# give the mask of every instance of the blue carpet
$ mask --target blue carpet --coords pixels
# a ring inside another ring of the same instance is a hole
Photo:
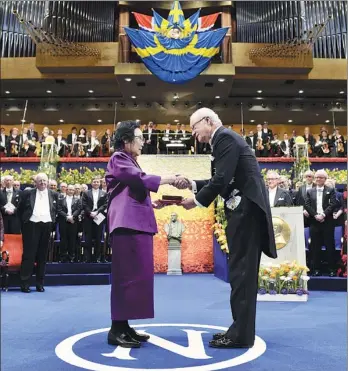
[[[152,320],[133,321],[132,325],[149,324],[138,329],[151,333],[153,340],[142,348],[130,351],[107,345],[106,340],[107,331],[110,325],[109,300],[110,286],[81,286],[47,287],[45,293],[24,294],[15,289],[1,295],[1,345],[2,371],[39,371],[98,370],[102,371],[125,370],[195,370],[282,371],[313,371],[344,370],[346,365],[346,329],[347,325],[346,310],[346,292],[311,292],[308,303],[258,303],[257,330],[257,345],[251,350],[216,350],[207,346],[212,333],[220,331],[209,327],[223,328],[230,326],[229,285],[210,275],[192,275],[179,276],[156,275],[155,282],[156,301],[155,306],[156,318]],[[71,337],[85,332],[92,332],[89,336]],[[165,326],[165,324],[184,324],[179,326]],[[164,324],[155,328],[149,325]],[[62,361],[57,354],[69,362]]]

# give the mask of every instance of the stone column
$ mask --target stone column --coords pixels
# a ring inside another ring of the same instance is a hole
[[[129,63],[130,57],[130,42],[128,36],[125,34],[124,27],[129,27],[129,11],[127,7],[122,6],[121,8],[120,6],[119,19],[119,63]]]

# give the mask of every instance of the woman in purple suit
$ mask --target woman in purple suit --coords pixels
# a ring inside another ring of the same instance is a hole
[[[140,347],[141,342],[149,340],[149,336],[140,334],[128,325],[128,320],[154,318],[154,272],[153,249],[153,235],[158,232],[153,208],[162,208],[161,202],[151,203],[150,192],[156,192],[161,184],[173,184],[177,176],[164,176],[148,175],[143,172],[137,162],[137,158],[141,153],[144,143],[144,139],[138,123],[134,121],[119,122],[115,135],[115,152],[110,159],[107,167],[106,178],[109,199],[107,219],[112,249],[111,315],[112,321],[112,326],[108,334],[108,343],[129,348]]]

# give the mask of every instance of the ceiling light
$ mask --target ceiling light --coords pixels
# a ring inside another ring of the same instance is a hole
[[[103,121],[100,119],[96,120],[100,123]]]
[[[251,123],[255,122],[255,120],[250,120]]]
[[[314,115],[319,116],[319,114],[317,113]]]
[[[5,91],[5,94],[10,94],[10,91]]]
[[[177,119],[175,119],[174,122],[176,122],[176,123],[180,121]]]
[[[51,90],[47,90],[46,93],[51,94],[53,92]]]
[[[288,122],[291,123],[294,121],[290,119],[289,118]]]
[[[343,91],[338,92],[341,94],[342,94],[346,93]]]
[[[136,99],[136,96],[132,95],[131,97],[132,99]]]
[[[220,96],[215,96],[215,99],[220,99]]]
[[[261,94],[262,92],[262,90],[258,90],[257,93]]]
[[[11,115],[7,113],[6,116],[10,116]]]
[[[62,119],[60,119],[59,122],[63,123],[65,121]]]
[[[226,79],[224,78],[218,78],[218,82],[222,82],[221,83],[226,81]]]
[[[256,97],[257,100],[262,100],[264,98],[260,97]]]
[[[94,93],[94,91],[92,90],[87,91],[90,93]]]
[[[326,120],[325,123],[330,123],[330,120]]]
[[[305,92],[303,90],[299,90],[298,92],[299,94],[303,94]]]
[[[133,80],[130,78],[125,78],[125,81],[129,82]]]

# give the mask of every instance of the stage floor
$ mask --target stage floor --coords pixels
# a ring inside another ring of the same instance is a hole
[[[180,370],[191,371],[228,370],[251,371],[313,371],[344,370],[346,365],[346,332],[347,324],[346,311],[347,307],[346,292],[311,292],[308,303],[280,303],[258,302],[257,340],[252,350],[216,350],[206,346],[212,334],[230,325],[229,294],[229,285],[209,274],[175,276],[155,275],[156,319],[150,320],[132,321],[133,325],[147,324],[142,328],[152,335],[152,340],[141,348],[131,351],[107,345],[106,337],[110,324],[109,302],[110,286],[64,286],[46,287],[46,292],[25,294],[15,289],[1,295],[1,369],[8,371],[21,371],[25,370],[46,371],[98,370],[103,371],[124,370]]]

